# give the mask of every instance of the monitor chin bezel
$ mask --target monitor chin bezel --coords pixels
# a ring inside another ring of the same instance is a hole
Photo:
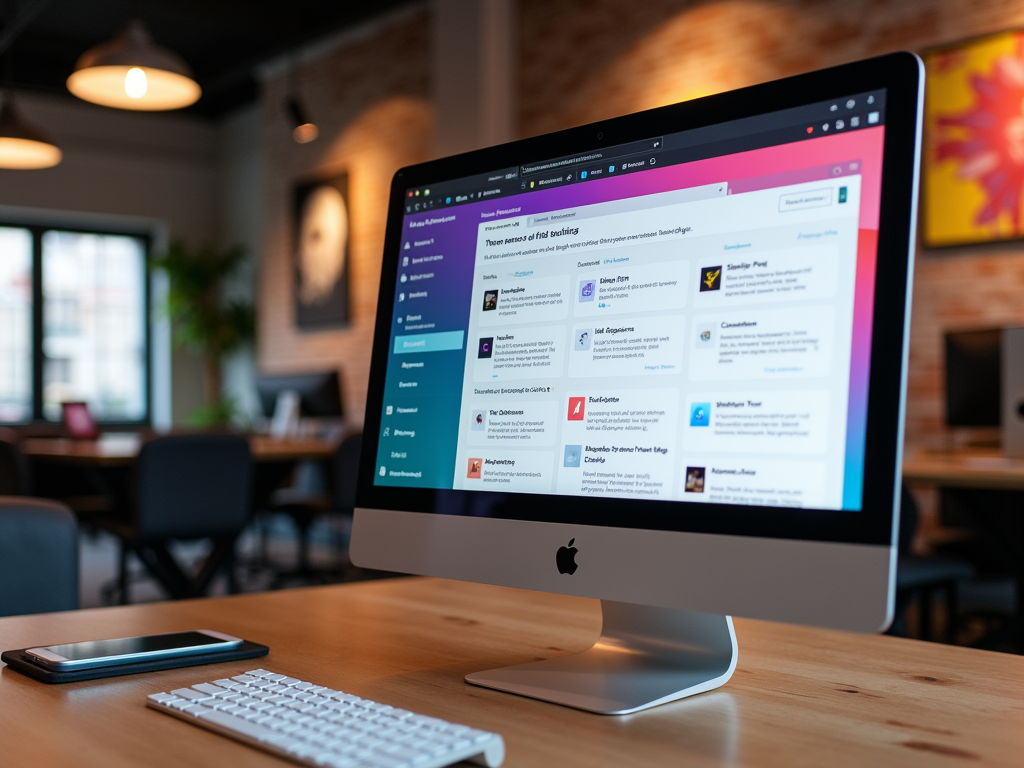
[[[395,254],[400,251],[405,190],[524,163],[753,116],[856,93],[886,89],[886,114],[876,276],[874,306],[862,501],[860,511],[805,509],[528,494],[374,486],[381,422],[398,260],[384,256],[379,294],[357,496],[357,508],[478,516],[520,521],[810,541],[889,545],[894,541],[900,491],[906,368],[917,200],[921,111],[924,75],[921,60],[911,53],[898,53],[687,102],[400,169],[392,180],[384,253]]]
[[[356,508],[350,548],[351,562],[361,567],[673,609],[777,621],[853,631],[876,632],[888,627],[894,611],[895,550],[893,546],[783,540],[773,537],[753,537],[542,522],[417,513],[395,510]],[[572,572],[558,566],[559,549],[574,547]]]

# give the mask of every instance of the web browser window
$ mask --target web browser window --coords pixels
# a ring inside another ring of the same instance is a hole
[[[623,148],[560,158],[408,192],[375,482],[382,485],[826,509],[860,510],[884,120],[884,92],[630,144]]]

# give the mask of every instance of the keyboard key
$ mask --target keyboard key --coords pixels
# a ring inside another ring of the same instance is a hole
[[[225,694],[229,692],[225,689],[212,684],[202,683],[191,687],[192,689],[208,695],[214,696],[220,694]]]
[[[304,742],[293,737],[285,735],[281,735],[268,738],[266,743],[272,745],[281,749],[286,750],[292,747],[300,745]]]
[[[199,716],[201,719],[219,726],[230,729],[248,737],[263,741],[275,735],[272,730],[220,711],[212,710]]]
[[[188,699],[194,701],[209,698],[209,695],[189,688],[183,688],[172,691],[171,693],[180,698]]]
[[[180,710],[184,713],[193,715],[194,716],[198,716],[202,714],[214,711],[213,708],[207,707],[201,704],[193,704]]]

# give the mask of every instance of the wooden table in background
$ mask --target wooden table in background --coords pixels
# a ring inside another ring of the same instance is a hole
[[[71,464],[81,466],[106,467],[129,466],[136,461],[142,442],[131,437],[113,435],[99,440],[75,440],[64,438],[29,438],[22,441],[20,447],[25,454],[34,460],[58,464]],[[337,442],[316,438],[277,438],[261,435],[250,436],[250,444],[254,461],[259,462],[290,461],[328,458],[336,448]]]
[[[903,466],[903,480],[912,485],[931,485],[946,487],[1004,490],[1024,490],[1024,458],[1009,458],[1002,455],[998,449],[975,448],[946,451],[911,448],[906,451]]]
[[[1015,617],[1000,633],[1023,654],[1024,652],[1024,537],[1020,518],[1024,515],[1024,458],[1005,458],[997,448],[968,448],[946,451],[917,448],[906,451],[903,467],[903,481],[910,486],[930,486],[948,490],[947,494],[969,499],[973,509],[972,516],[1004,550],[1006,559],[1014,570],[1016,585],[1016,604]]]
[[[79,514],[98,510],[104,513],[122,514],[131,507],[131,483],[132,471],[143,442],[140,436],[129,433],[114,433],[95,440],[74,440],[66,438],[26,438],[19,443],[22,451],[43,470],[50,470],[50,477],[67,475],[66,469],[77,472],[89,491],[76,490],[74,495],[53,491],[49,484],[37,482],[36,493],[57,497],[69,504]],[[264,435],[251,435],[249,439],[253,461],[257,464],[252,493],[254,508],[261,508],[272,492],[288,479],[297,461],[328,459],[334,454],[339,441],[316,438],[277,438]]]
[[[1024,658],[924,642],[736,620],[740,662],[733,678],[723,689],[628,716],[600,716],[466,684],[462,678],[469,672],[583,650],[597,637],[600,621],[597,601],[430,579],[399,579],[253,595],[0,619],[0,647],[7,649],[60,642],[210,627],[270,645],[268,658],[49,687],[4,668],[0,674],[0,762],[5,766],[284,766],[288,763],[145,707],[145,695],[235,674],[260,666],[405,708],[503,734],[507,748],[506,766],[831,766],[1020,766],[1024,749]]]

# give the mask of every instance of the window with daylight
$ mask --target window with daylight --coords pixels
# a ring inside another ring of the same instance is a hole
[[[97,421],[109,424],[143,424],[150,420],[148,291],[147,264],[149,240],[144,236],[31,226],[0,226],[0,423],[21,423],[40,419],[60,421],[64,401],[85,401]]]

